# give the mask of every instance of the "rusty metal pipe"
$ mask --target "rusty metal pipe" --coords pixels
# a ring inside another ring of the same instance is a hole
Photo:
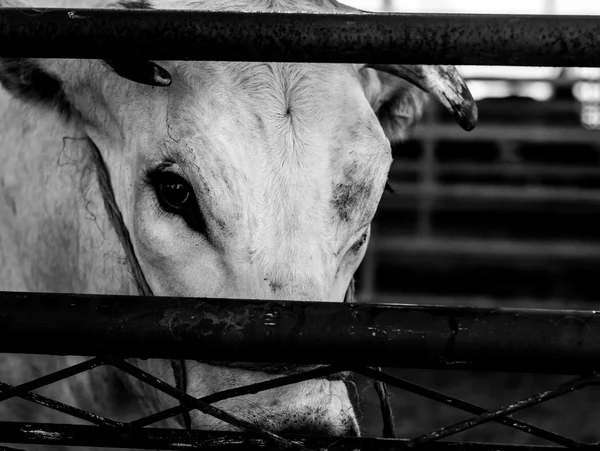
[[[600,20],[593,16],[409,14],[325,14],[303,13],[180,11],[172,10],[115,10],[28,8],[6,8],[0,12],[0,57],[30,57],[165,60],[209,60],[248,61],[407,64],[447,64],[561,66],[600,66]]]
[[[242,449],[246,451],[281,450],[282,448],[253,435],[235,432],[187,431],[167,429],[129,428],[104,428],[100,429],[96,426],[68,425],[60,425],[44,423],[28,423],[0,422],[0,437],[7,443],[96,447],[146,449],[181,450],[197,449],[221,451],[234,451]],[[309,449],[334,449],[342,451],[362,450],[383,451],[393,451],[406,450],[408,441],[370,438],[313,436],[303,435],[291,435],[287,437],[302,443]],[[567,448],[554,446],[516,445],[453,442],[436,442],[425,444],[417,449],[431,451],[559,451]]]
[[[52,294],[0,292],[0,352],[66,355],[111,355],[119,357],[174,358],[214,361],[240,361],[434,368],[576,374],[600,368],[600,312],[439,307],[407,305],[377,305],[318,302],[276,302],[272,301]]]

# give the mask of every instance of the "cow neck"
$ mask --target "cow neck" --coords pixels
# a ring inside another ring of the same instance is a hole
[[[117,235],[124,251],[127,261],[132,272],[136,287],[139,294],[143,296],[153,296],[153,293],[147,281],[135,252],[130,234],[124,222],[123,216],[116,201],[110,175],[100,151],[96,145],[89,139],[92,150],[92,159],[96,168],[97,179],[103,200],[105,209],[108,215],[109,220]],[[185,360],[176,360],[172,359],[171,364],[177,388],[185,394],[187,390],[187,380],[185,364]],[[182,413],[183,420],[183,424],[186,429],[191,429],[191,418],[187,410]]]

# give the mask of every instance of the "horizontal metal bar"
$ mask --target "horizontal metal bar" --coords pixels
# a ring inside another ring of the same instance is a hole
[[[600,260],[600,248],[599,244],[580,242],[562,242],[558,241],[546,242],[539,242],[519,240],[480,239],[454,237],[442,238],[422,238],[395,236],[378,236],[373,245],[378,252],[389,253],[409,253],[422,255],[441,254],[448,254],[458,256],[492,256],[510,258],[528,258],[550,260],[580,260],[595,261]]]
[[[600,166],[585,166],[580,164],[567,166],[557,164],[533,163],[525,161],[521,162],[493,162],[489,163],[469,162],[461,163],[437,161],[431,165],[431,170],[438,175],[460,175],[464,177],[480,176],[527,177],[578,178],[588,177],[600,179]],[[424,166],[422,162],[406,161],[396,159],[395,163],[390,172],[392,176],[411,174],[418,174],[424,172]],[[565,156],[569,150],[568,146],[565,150]],[[594,191],[600,193],[600,189]],[[600,139],[599,135],[596,140]]]
[[[253,12],[224,12],[157,10],[140,11],[77,9],[14,9],[4,9],[0,15],[0,57],[32,57],[128,59],[309,62],[396,63],[555,66],[600,66],[600,21],[594,16],[563,16],[412,14],[332,14]]]
[[[434,368],[579,374],[600,367],[600,313],[592,311],[496,309],[447,307],[438,306],[345,304],[329,302],[304,302],[120,296],[79,295],[0,292],[0,352],[69,355],[109,355],[145,358],[179,358],[205,361],[268,362]]]
[[[10,422],[0,422],[0,436],[4,443],[11,443],[121,448],[174,450],[186,451],[190,449],[228,451],[281,450],[278,446],[252,435],[232,432],[190,431],[167,429],[132,429],[100,428],[92,426],[20,423]],[[301,443],[308,449],[362,450],[387,451],[407,450],[407,440],[366,438],[289,435],[288,438]],[[435,442],[416,447],[423,450],[442,451],[551,451],[565,450],[565,447],[452,442]]]
[[[555,87],[570,87],[574,84],[579,83],[592,83],[596,84],[600,82],[600,78],[581,77],[575,76],[549,78],[551,77],[536,77],[500,76],[477,75],[473,75],[469,76],[464,76],[465,80],[470,81],[489,82],[493,83],[498,82],[514,84],[541,83],[547,83],[552,85]]]
[[[448,306],[453,306],[460,305],[464,307],[491,307],[505,308],[518,305],[520,309],[549,310],[559,310],[567,306],[571,309],[582,310],[586,310],[590,308],[590,302],[578,299],[544,298],[508,298],[498,299],[490,297],[474,295],[467,295],[456,297],[450,295],[422,294],[404,293],[401,297],[403,303],[410,304]],[[365,299],[359,298],[361,302],[367,302],[392,303],[399,302],[399,294],[391,292],[378,292],[373,294],[373,298]]]
[[[596,130],[589,130],[576,126],[568,126],[514,125],[490,125],[480,124],[472,132],[467,133],[450,123],[428,124],[422,123],[416,127],[414,133],[411,135],[413,139],[455,141],[512,141],[532,143],[551,143],[600,145],[600,132]]]
[[[600,190],[594,189],[564,188],[537,186],[511,187],[478,183],[445,184],[425,185],[402,183],[393,183],[394,194],[398,198],[390,197],[382,199],[382,208],[393,208],[395,202],[401,198],[411,197],[417,199],[425,199],[437,201],[441,204],[446,200],[474,200],[526,202],[576,202],[580,207],[582,203],[593,205],[600,203]]]

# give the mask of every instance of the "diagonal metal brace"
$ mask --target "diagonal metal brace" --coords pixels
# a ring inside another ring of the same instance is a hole
[[[355,368],[351,371],[373,379],[378,379],[388,384],[455,408],[471,413],[480,415],[490,412],[481,407],[463,400],[441,393],[437,391],[385,373],[368,368]],[[552,442],[570,448],[579,448],[589,446],[585,444],[533,425],[513,418],[509,416],[501,416],[490,420],[529,434]]]

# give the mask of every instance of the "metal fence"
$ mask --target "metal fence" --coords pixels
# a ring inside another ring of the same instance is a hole
[[[583,16],[424,14],[360,14],[348,13],[326,14],[304,13],[181,11],[173,10],[143,10],[139,11],[41,8],[35,9],[10,8],[3,10],[0,16],[0,57],[11,57],[129,59],[298,62],[438,64],[517,65],[566,67],[579,66],[600,66],[600,56],[597,51],[600,32],[600,22],[593,16]]]
[[[585,444],[509,417],[514,413],[599,382],[600,376],[594,370],[600,366],[600,316],[595,312],[435,307],[210,299],[42,294],[2,292],[0,296],[0,352],[101,356],[14,387],[3,383],[0,401],[20,397],[103,427],[102,435],[94,427],[0,422],[1,442],[165,449],[184,449],[193,446],[228,449],[236,444],[251,448],[287,449],[291,448],[390,449],[419,446],[454,447],[459,445],[438,440],[492,421],[523,431],[564,447],[575,448]],[[278,437],[210,405],[218,401],[344,371],[351,371],[474,414],[472,418],[411,439],[394,441],[358,438],[320,437]],[[91,414],[32,393],[36,389],[101,365],[112,365],[180,401],[182,405],[124,424]],[[579,375],[571,381],[491,411],[382,372],[372,366],[485,370],[492,371],[545,372]],[[126,362],[127,357],[188,359],[325,364],[319,368],[299,374],[216,393],[196,399]],[[249,436],[233,433],[142,429],[142,427],[196,409],[253,433]],[[479,445],[484,448],[498,445]]]
[[[530,449],[582,448],[599,446],[574,440],[510,417],[513,413],[598,383],[600,376],[595,371],[600,365],[600,319],[597,312],[516,310],[286,302],[12,293],[0,292],[0,352],[95,356],[91,360],[17,386],[0,385],[0,402],[17,397],[69,414],[96,426],[0,422],[1,443],[168,449],[208,448],[215,449],[396,449],[402,448],[508,450],[522,447],[512,445],[450,442],[441,440],[485,423],[496,422],[547,440],[554,446],[526,446]],[[379,14],[223,13],[167,11],[125,11],[22,9],[0,9],[0,57],[23,57],[242,60],[386,63],[518,64],[564,66],[599,66],[600,20],[592,17],[419,15]],[[472,418],[408,439],[382,439],[293,436],[280,437],[211,406],[214,402],[343,371],[351,371],[473,414]],[[119,423],[43,397],[31,391],[104,364],[118,368],[178,400],[182,405],[129,423]],[[489,410],[379,371],[379,366],[555,373],[577,375],[573,380],[498,408]],[[198,359],[201,348],[203,360],[307,363],[325,365],[305,373],[216,393],[196,399],[124,361],[128,358]],[[147,425],[195,409],[218,418],[250,433],[145,429]]]

